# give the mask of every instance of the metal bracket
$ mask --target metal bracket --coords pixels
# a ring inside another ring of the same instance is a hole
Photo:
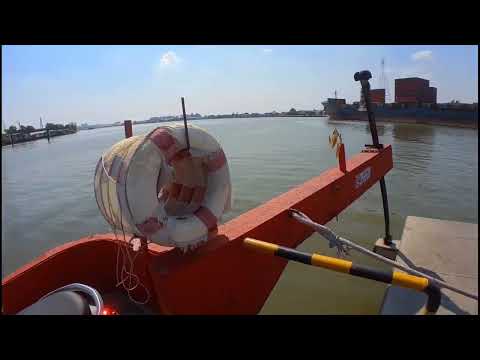
[[[382,144],[378,144],[378,146],[371,144],[365,144],[365,147],[368,148],[383,149],[384,147],[384,145]]]

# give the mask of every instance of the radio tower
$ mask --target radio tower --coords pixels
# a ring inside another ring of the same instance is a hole
[[[381,60],[381,67],[380,84],[380,88],[386,89],[385,90],[385,103],[389,103],[390,101],[390,95],[388,85],[388,80],[385,71],[385,60],[383,57]]]

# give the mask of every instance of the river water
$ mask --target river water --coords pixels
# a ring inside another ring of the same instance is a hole
[[[43,140],[2,148],[2,277],[53,247],[92,234],[110,231],[95,202],[93,187],[93,177],[96,163],[102,152],[124,137],[123,127],[114,127],[80,132],[76,134],[53,138],[50,144]],[[348,157],[358,152],[371,141],[368,124],[361,122],[334,122],[324,118],[243,118],[198,120],[195,124],[206,129],[221,142],[228,159],[232,176],[234,201],[233,210],[224,217],[226,221],[317,175],[324,170],[337,165],[335,154],[328,146],[328,136],[336,126],[342,135]],[[380,142],[393,146],[394,169],[387,174],[386,181],[390,208],[393,239],[400,239],[405,220],[408,215],[478,223],[478,130],[407,124],[378,124]],[[381,305],[386,285],[296,263],[289,264],[260,313],[265,314],[377,314]],[[334,220],[327,224],[339,234],[371,249],[375,241],[384,231],[383,213],[379,185],[375,185]],[[336,255],[319,236],[312,235],[298,249],[330,255]],[[360,254],[352,254],[353,261],[382,268],[386,268]],[[135,134],[145,133],[159,124],[133,126]]]

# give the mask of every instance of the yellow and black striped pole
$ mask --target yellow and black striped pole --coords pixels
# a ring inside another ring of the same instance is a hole
[[[435,314],[440,305],[441,295],[439,287],[425,278],[411,275],[400,271],[385,271],[361,265],[358,265],[346,260],[315,254],[310,254],[274,244],[250,238],[245,238],[244,243],[247,247],[267,254],[284,258],[289,260],[320,267],[356,276],[412,289],[426,293],[428,297],[426,307],[422,310],[422,314]]]

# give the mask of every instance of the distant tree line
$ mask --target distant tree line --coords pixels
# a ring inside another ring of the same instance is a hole
[[[21,125],[19,130],[17,127],[13,125],[6,129],[5,132],[6,134],[23,133],[28,133],[36,130],[35,129],[33,126],[25,126]]]
[[[66,125],[61,124],[57,124],[47,123],[45,126],[46,129],[55,130],[64,130],[64,129],[68,130],[72,130],[76,131],[77,130],[77,126],[76,123],[71,122]]]
[[[13,125],[6,129],[5,130],[6,135],[18,133],[24,134],[36,131],[38,129],[36,129],[32,126],[26,126],[20,125],[20,129],[15,126]],[[77,131],[77,127],[76,123],[73,123],[73,122],[66,125],[60,124],[47,123],[45,126],[45,129],[54,130],[68,130]]]

